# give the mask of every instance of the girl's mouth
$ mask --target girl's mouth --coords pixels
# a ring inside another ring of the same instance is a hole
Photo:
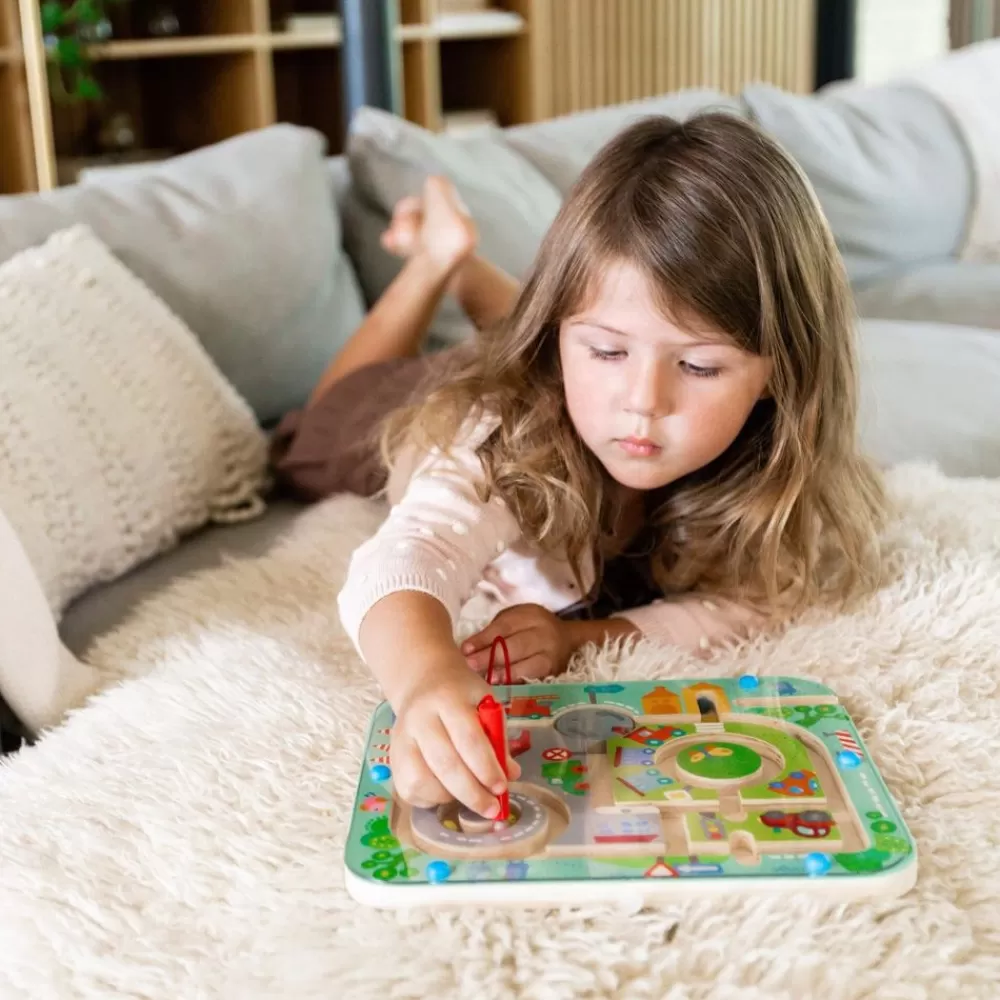
[[[654,457],[662,451],[662,447],[652,440],[645,438],[628,437],[623,439],[618,439],[619,446],[631,457]]]

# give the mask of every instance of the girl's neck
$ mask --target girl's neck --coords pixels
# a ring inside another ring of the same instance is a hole
[[[603,539],[604,557],[614,557],[626,549],[642,529],[646,518],[646,496],[644,492],[634,490],[615,484],[613,487],[612,502],[616,515],[611,533]]]

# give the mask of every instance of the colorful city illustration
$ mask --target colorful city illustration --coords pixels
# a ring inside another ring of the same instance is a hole
[[[749,889],[754,879],[812,880],[865,879],[896,871],[915,877],[915,846],[848,713],[831,690],[813,681],[790,678],[745,677],[704,680],[580,685],[543,684],[496,688],[506,709],[508,743],[523,772],[511,788],[509,820],[499,825],[453,803],[433,809],[412,809],[391,794],[391,711],[383,704],[374,718],[347,850],[347,869],[354,877],[397,885],[461,883],[473,886],[499,882],[720,878]]]

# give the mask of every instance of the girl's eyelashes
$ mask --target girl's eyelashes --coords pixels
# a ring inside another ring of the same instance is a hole
[[[696,377],[707,378],[716,377],[721,373],[721,369],[717,367],[702,366],[694,365],[688,362],[681,362],[681,366],[684,371]]]
[[[689,362],[681,361],[680,366],[685,373],[697,378],[711,378],[720,376],[722,369],[718,367],[695,365]],[[590,346],[589,351],[591,357],[596,360],[610,362],[619,361],[627,357],[627,352],[623,350],[605,350]]]
[[[613,361],[622,359],[626,356],[626,352],[622,350],[602,350],[591,346],[590,351],[590,356],[596,360],[607,361]]]

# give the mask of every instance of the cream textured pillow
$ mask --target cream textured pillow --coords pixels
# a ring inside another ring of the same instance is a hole
[[[266,440],[246,403],[224,379],[191,331],[84,226],[54,234],[44,245],[19,253],[0,267],[0,507],[13,524],[41,580],[49,603],[57,613],[91,585],[117,577],[142,561],[174,545],[180,537],[212,520],[251,515],[262,505],[258,495],[266,476]]]

